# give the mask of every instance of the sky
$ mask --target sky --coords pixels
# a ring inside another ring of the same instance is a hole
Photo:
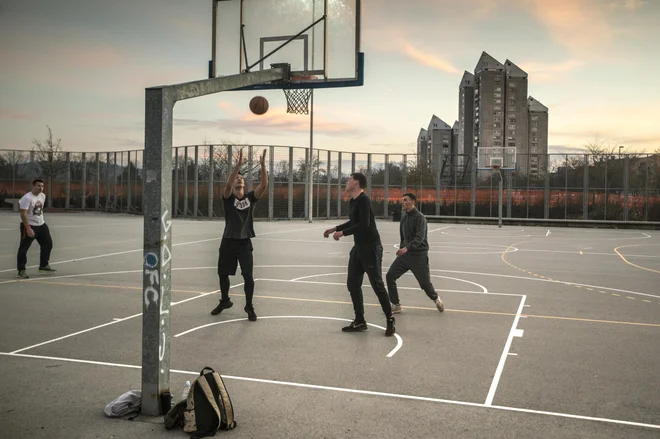
[[[366,55],[364,87],[318,90],[314,94],[314,147],[332,150],[381,153],[414,153],[417,135],[435,114],[450,125],[458,118],[458,87],[464,70],[473,72],[483,50],[502,63],[508,58],[529,74],[529,94],[549,108],[549,148],[551,152],[576,152],[597,138],[606,146],[623,145],[628,152],[652,152],[660,147],[660,52],[656,46],[660,38],[660,0],[363,0],[361,49]],[[0,149],[31,149],[33,139],[45,139],[48,125],[67,151],[108,151],[144,149],[144,91],[147,87],[206,79],[211,51],[211,0],[0,0]],[[282,90],[226,92],[176,103],[173,145],[236,143],[268,145],[310,146],[309,116],[286,114],[286,102]],[[345,35],[352,35],[350,8],[354,0],[330,0],[336,28],[329,27],[328,70],[336,73],[350,49]],[[256,9],[259,3],[276,0],[245,0],[247,12],[246,33],[258,27],[276,26],[275,32],[299,32],[287,24],[299,6],[314,0],[278,0],[287,13]],[[249,113],[249,100],[258,94],[268,98],[270,109],[264,116]],[[237,62],[221,57],[222,68],[233,69]],[[228,10],[221,14],[222,24],[235,23]],[[219,46],[220,55],[230,40]]]

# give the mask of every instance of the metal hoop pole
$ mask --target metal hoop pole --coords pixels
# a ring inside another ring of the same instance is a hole
[[[314,111],[314,94],[312,89],[311,92],[310,127],[310,136],[309,159],[308,169],[309,173],[308,183],[309,187],[308,196],[309,194],[308,209],[308,222],[311,223],[313,222],[313,173],[314,166],[313,163],[313,143]]]

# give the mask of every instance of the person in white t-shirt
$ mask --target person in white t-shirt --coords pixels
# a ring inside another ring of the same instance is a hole
[[[27,252],[33,241],[36,239],[40,246],[40,259],[39,272],[51,273],[57,271],[48,266],[53,244],[49,229],[44,220],[43,213],[46,197],[43,193],[44,187],[44,182],[38,178],[32,182],[32,190],[23,196],[19,201],[21,222],[20,227],[21,239],[17,257],[17,261],[18,277],[25,279],[29,278],[26,272]]]

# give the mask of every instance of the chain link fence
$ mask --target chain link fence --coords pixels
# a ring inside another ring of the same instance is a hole
[[[279,146],[237,145],[200,145],[173,147],[173,202],[176,217],[223,217],[222,193],[226,180],[240,152],[244,155],[243,173],[249,191],[258,186],[260,177],[259,158],[266,148],[269,185],[268,196],[257,205],[255,217],[271,219],[306,219],[308,210],[308,190],[313,190],[312,216],[319,219],[347,217],[349,199],[342,189],[351,172],[362,172],[368,177],[367,189],[375,214],[380,217],[395,217],[401,210],[400,199],[405,192],[414,192],[418,198],[418,207],[424,214],[458,217],[497,217],[499,176],[490,171],[477,171],[472,157],[465,156],[453,161],[437,155],[426,163],[420,163],[414,154],[375,154],[344,152],[315,149],[310,160],[308,148]],[[566,154],[535,155],[526,159],[518,153],[519,161],[528,168],[504,172],[503,215],[508,218],[624,221],[660,221],[660,154],[612,155]],[[46,155],[31,151],[0,150],[0,205],[10,209],[31,187],[32,179],[41,178],[46,184],[47,207],[142,214],[143,151],[91,152],[62,152]],[[311,185],[309,180],[309,165],[313,170]]]

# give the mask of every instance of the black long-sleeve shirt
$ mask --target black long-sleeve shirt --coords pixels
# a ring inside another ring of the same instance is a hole
[[[358,196],[350,200],[349,207],[349,221],[336,227],[336,231],[341,231],[346,236],[353,235],[355,245],[382,245],[379,233],[377,229],[374,216],[370,204],[370,198],[363,192]]]
[[[414,208],[409,212],[403,212],[402,218],[400,224],[400,236],[401,240],[400,244],[400,248],[406,247],[410,253],[427,253],[429,250],[429,246],[427,237],[428,231],[427,221],[424,215],[416,209]]]

